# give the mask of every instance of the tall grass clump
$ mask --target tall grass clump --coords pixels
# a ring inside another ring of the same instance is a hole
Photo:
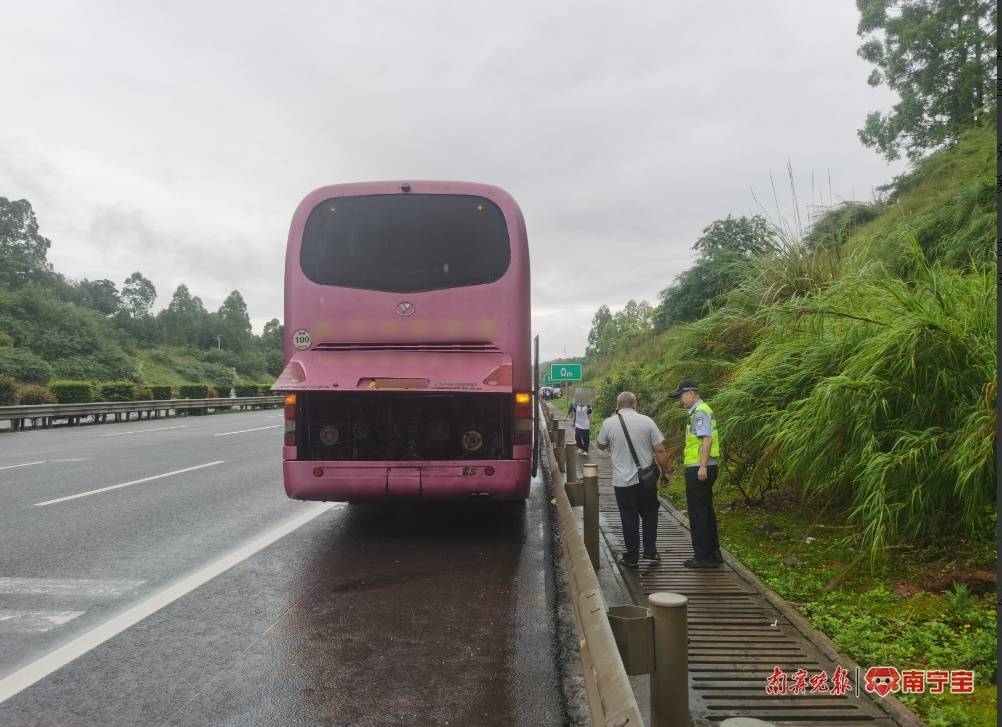
[[[905,280],[878,262],[844,276],[825,293],[774,310],[773,328],[754,354],[742,363],[732,385],[724,389],[716,403],[729,414],[722,434],[753,443],[762,455],[759,465],[773,464],[810,499],[846,506],[872,561],[882,558],[888,545],[904,538],[917,542],[942,534],[983,535],[995,494],[996,293],[994,268],[976,268],[967,272],[930,263],[919,242],[902,251],[914,273]]]

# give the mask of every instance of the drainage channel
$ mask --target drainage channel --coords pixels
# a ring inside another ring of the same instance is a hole
[[[823,671],[832,676],[837,665],[809,640],[749,582],[727,564],[712,570],[689,570],[681,564],[693,555],[688,526],[663,505],[659,515],[657,545],[662,561],[651,563],[642,560],[639,569],[623,569],[623,576],[636,604],[645,606],[648,594],[664,590],[688,596],[690,707],[693,724],[715,724],[730,717],[749,717],[784,725],[900,725],[863,693],[855,695],[856,670],[846,664],[854,690],[845,695],[816,693],[776,696],[766,693],[766,680],[777,666],[789,675],[801,668],[813,675]],[[600,496],[600,525],[611,551],[622,553],[622,528],[610,479],[611,461],[607,454],[593,451],[587,460],[598,465]]]

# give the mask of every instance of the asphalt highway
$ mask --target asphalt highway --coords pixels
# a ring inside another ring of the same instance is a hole
[[[545,493],[538,479],[525,506],[490,503],[365,506],[290,501],[284,496],[280,471],[281,413],[270,410],[0,434],[0,725],[423,725],[543,725],[564,723],[555,641]]]

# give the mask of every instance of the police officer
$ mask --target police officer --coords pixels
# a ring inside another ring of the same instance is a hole
[[[670,396],[680,400],[680,404],[688,413],[684,452],[686,496],[694,558],[685,561],[683,565],[688,568],[715,568],[723,562],[719,544],[716,519],[713,507],[712,487],[717,478],[720,453],[720,440],[712,409],[701,399],[696,381],[688,379],[682,381]]]

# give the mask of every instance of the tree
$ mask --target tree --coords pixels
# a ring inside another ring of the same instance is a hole
[[[725,218],[716,220],[705,228],[693,247],[699,254],[694,265],[677,276],[670,286],[660,292],[661,301],[653,313],[653,322],[655,330],[664,331],[673,323],[693,321],[705,315],[711,302],[736,285],[741,280],[743,263],[752,258],[776,250],[776,237],[773,229],[765,218],[759,215],[735,218],[729,215]]]
[[[234,351],[246,351],[253,343],[253,335],[249,316],[246,304],[239,291],[234,290],[229,294],[215,314],[210,315],[211,331],[212,336],[222,335],[221,345]]]
[[[143,276],[140,272],[136,271],[125,280],[121,293],[123,309],[134,318],[138,318],[149,315],[157,295],[155,287],[152,282]]]
[[[0,196],[0,281],[12,286],[20,285],[29,280],[37,280],[47,278],[53,274],[52,267],[47,258],[47,252],[52,243],[38,233],[39,227],[31,204],[25,199],[14,201]]]
[[[206,337],[208,333],[209,315],[199,297],[192,296],[187,286],[182,283],[178,285],[167,308],[159,313],[157,317],[162,327],[164,338],[170,342],[180,344],[203,345],[207,344]]]
[[[759,215],[735,218],[729,215],[724,219],[715,221],[703,229],[702,235],[692,247],[703,257],[711,257],[717,253],[732,252],[747,256],[762,254],[775,249],[775,236],[767,220]]]
[[[642,335],[650,331],[652,326],[652,307],[645,300],[639,303],[630,299],[622,311],[617,312],[613,317],[613,321],[618,341]]]
[[[269,347],[276,346],[281,349],[284,337],[284,327],[276,317],[265,323],[261,337],[264,344]]]
[[[612,315],[607,305],[602,304],[593,318],[592,326],[588,335],[588,343],[586,351],[586,357],[599,356],[609,352],[602,349],[600,340],[604,329],[612,322]]]
[[[229,294],[220,307],[218,311],[219,316],[230,325],[248,334],[250,333],[252,329],[246,304],[239,291],[235,290]]]
[[[98,280],[90,280],[85,278],[74,285],[74,300],[79,304],[110,316],[118,312],[121,306],[121,298],[114,282],[106,279]]]
[[[994,3],[986,0],[856,0],[861,16],[856,33],[865,40],[858,50],[860,57],[876,66],[867,82],[872,86],[885,84],[900,95],[900,101],[890,113],[870,112],[858,134],[864,146],[875,148],[889,160],[898,159],[902,148],[912,161],[926,152],[956,141],[964,128],[983,125],[994,117],[994,81],[996,74],[997,11]]]

